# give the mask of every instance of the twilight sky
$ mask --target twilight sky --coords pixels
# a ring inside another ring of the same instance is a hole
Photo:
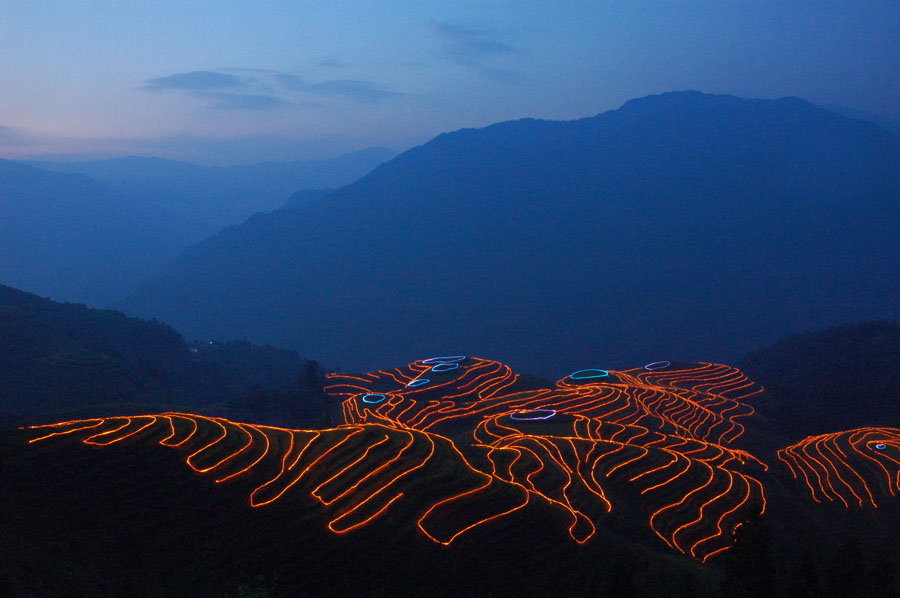
[[[222,165],[263,161],[325,158],[379,144],[400,152],[445,131],[526,117],[569,120],[616,108],[629,99],[665,91],[689,89],[749,97],[799,96],[815,103],[840,105],[900,121],[900,1],[818,0],[783,2],[765,0],[656,2],[626,1],[398,1],[184,1],[2,0],[0,16],[0,158],[77,156],[83,159],[138,154]]]

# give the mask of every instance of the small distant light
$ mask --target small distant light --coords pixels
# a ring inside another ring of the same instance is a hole
[[[885,450],[887,447],[888,446],[884,443],[878,443],[874,445],[874,447],[875,449],[881,451],[881,450]]]
[[[671,361],[656,361],[643,366],[645,370],[652,371],[660,370],[667,368],[671,366]]]
[[[457,363],[439,363],[431,367],[430,371],[438,373],[441,372],[451,371],[457,369],[460,365]]]
[[[422,386],[429,383],[430,379],[423,378],[419,378],[412,381],[407,384],[407,388],[413,388],[417,387]]]
[[[431,365],[442,364],[457,363],[462,361],[466,359],[466,356],[459,355],[457,356],[450,356],[434,357],[423,360],[422,363],[425,365]]]
[[[370,404],[377,404],[382,402],[386,399],[386,395],[377,393],[370,393],[362,396],[362,402]]]
[[[511,419],[519,421],[535,421],[548,419],[556,415],[558,411],[551,409],[537,409],[525,411],[515,412],[510,415]]]
[[[585,369],[574,372],[569,377],[574,380],[605,378],[611,376],[607,370],[597,369]]]

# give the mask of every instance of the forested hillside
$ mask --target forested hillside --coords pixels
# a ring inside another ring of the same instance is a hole
[[[6,423],[45,421],[65,415],[107,413],[138,408],[202,407],[227,402],[256,387],[280,387],[294,382],[307,364],[294,352],[238,342],[227,343],[207,342],[188,345],[179,333],[166,324],[128,317],[116,311],[91,309],[81,305],[56,302],[0,285],[0,420]]]

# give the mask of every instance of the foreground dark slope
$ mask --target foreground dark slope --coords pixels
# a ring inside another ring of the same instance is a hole
[[[73,441],[44,446],[25,444],[28,434],[16,432],[0,435],[0,452],[5,482],[0,489],[0,506],[4,515],[0,537],[0,590],[11,596],[273,596],[546,596],[558,591],[570,595],[629,595],[622,590],[649,596],[672,584],[666,595],[674,597],[712,596],[720,572],[634,543],[623,530],[600,530],[601,537],[586,549],[572,542],[564,531],[568,520],[546,505],[534,504],[512,515],[508,523],[488,529],[477,528],[450,547],[442,547],[418,533],[413,522],[419,505],[408,502],[359,531],[338,536],[327,529],[327,510],[305,492],[295,492],[265,508],[253,509],[246,504],[253,480],[221,485],[200,477],[184,465],[184,453],[145,441],[96,450]]]
[[[242,337],[293,347],[328,364],[359,370],[408,361],[418,355],[454,351],[493,355],[526,371],[557,377],[574,365],[619,367],[671,356],[727,361],[791,331],[884,316],[899,303],[900,273],[894,268],[900,224],[900,139],[875,125],[844,118],[797,99],[757,101],[687,92],[642,98],[596,117],[570,122],[524,120],[445,134],[392,160],[366,177],[311,206],[258,216],[186,251],[121,306],[131,312],[168,321],[191,336]]]
[[[793,447],[777,450],[764,428],[778,429],[782,422],[760,420],[751,407],[764,393],[739,371],[724,365],[658,362],[626,371],[587,370],[573,373],[550,388],[525,390],[510,368],[489,360],[458,356],[423,360],[390,371],[330,376],[327,392],[342,403],[346,425],[318,430],[290,430],[180,413],[86,420],[11,431],[0,436],[0,464],[5,484],[0,485],[0,590],[12,595],[144,596],[349,595],[525,596],[568,595],[639,596],[896,597],[899,429],[848,431],[799,453]]]

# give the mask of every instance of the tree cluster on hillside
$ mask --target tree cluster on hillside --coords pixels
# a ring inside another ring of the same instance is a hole
[[[91,309],[82,305],[56,303],[0,284],[0,419],[23,422],[40,415],[41,419],[68,414],[85,414],[85,410],[139,405],[176,406],[198,408],[228,401],[255,387],[281,387],[291,383],[303,370],[305,362],[293,351],[257,346],[247,342],[187,344],[179,333],[166,324],[129,317],[115,311]]]
[[[325,377],[323,368],[316,361],[308,361],[301,372],[290,384],[277,388],[254,387],[239,397],[228,402],[223,408],[224,413],[229,419],[290,428],[301,428],[305,427],[322,428],[330,427],[339,422],[339,404],[328,396],[324,389]]]

